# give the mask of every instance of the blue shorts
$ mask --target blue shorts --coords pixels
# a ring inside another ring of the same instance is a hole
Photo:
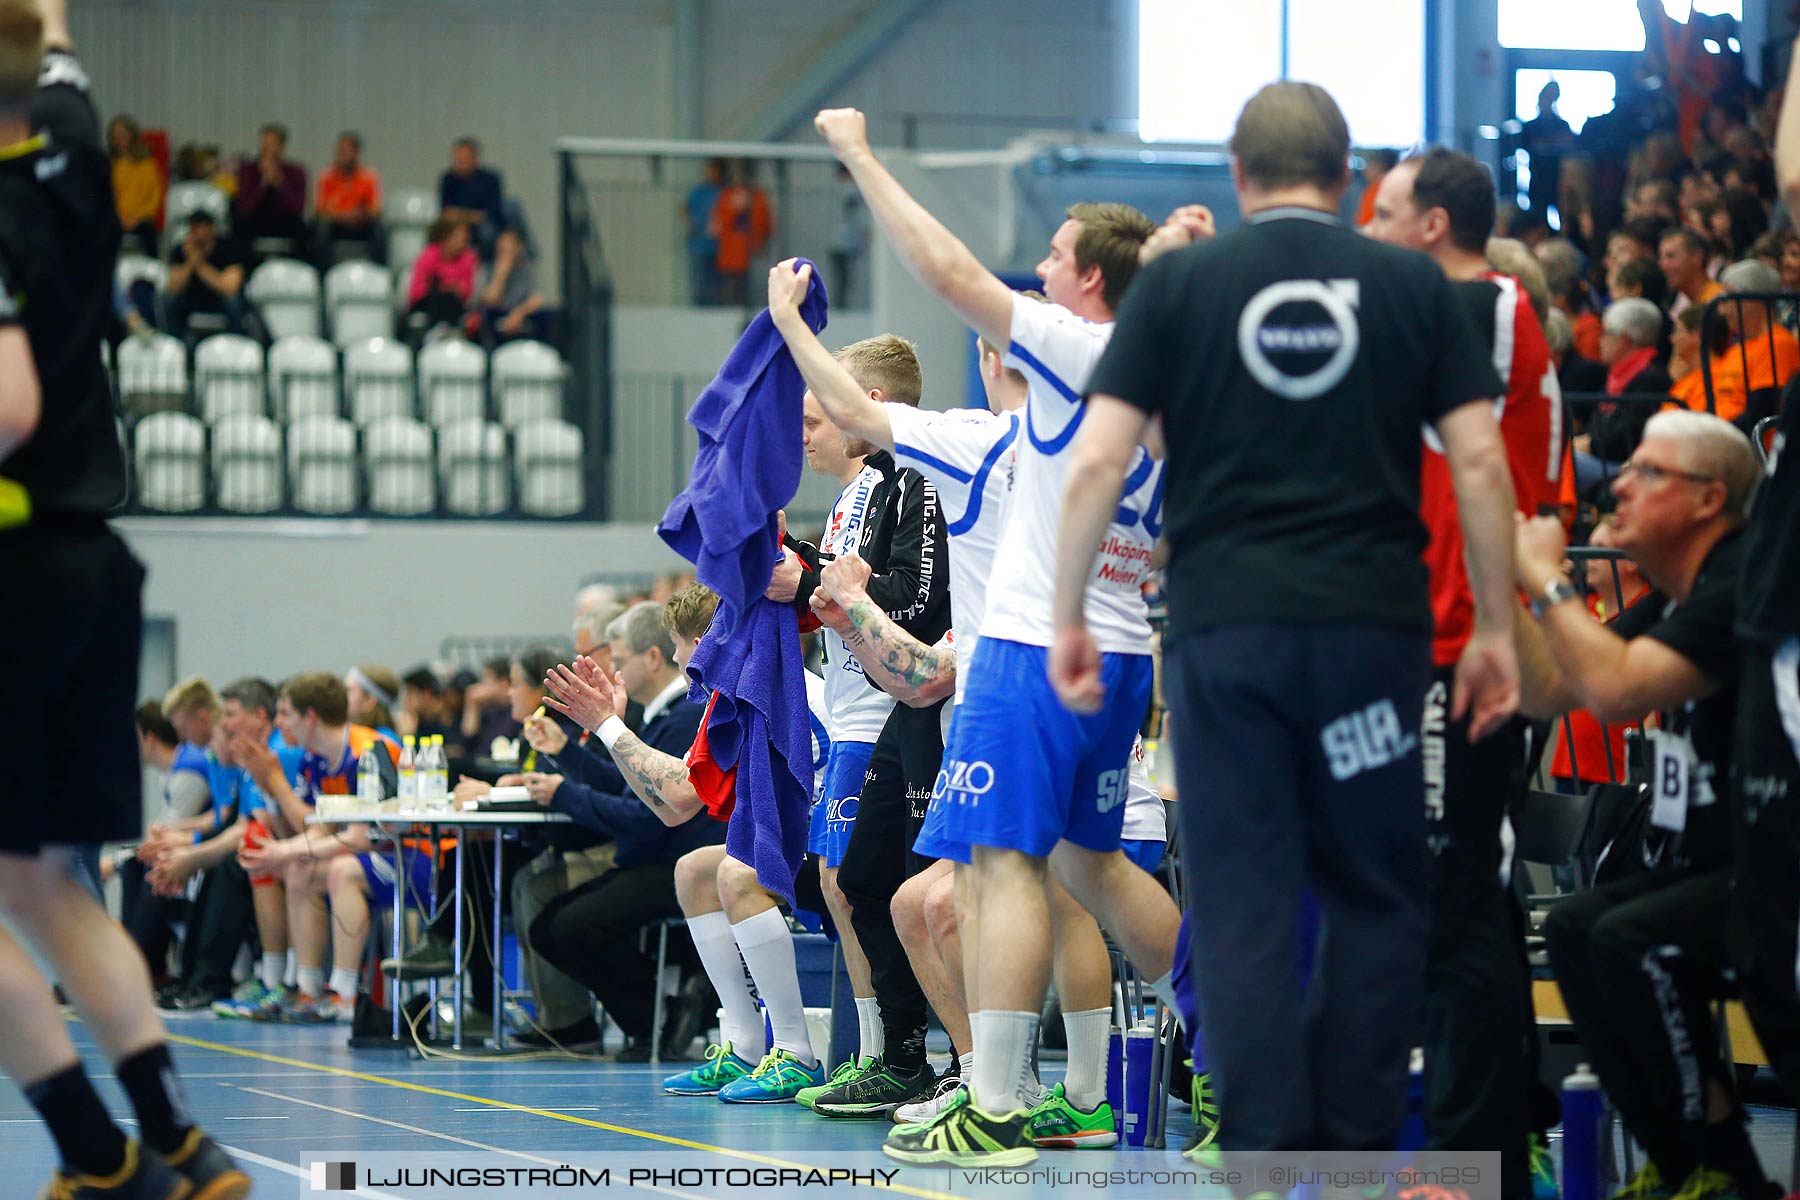
[[[1128,859],[1147,873],[1154,874],[1161,862],[1166,849],[1166,842],[1161,840],[1124,840],[1120,848]]]
[[[927,817],[915,847],[919,854],[967,862],[967,847],[977,845],[1020,851],[1046,858],[1060,839],[1101,853],[1120,850],[1132,744],[1145,715],[1152,684],[1152,659],[1147,655],[1105,654],[1101,666],[1108,701],[1100,713],[1085,717],[1069,712],[1055,695],[1045,673],[1046,649],[984,636],[976,647],[965,698],[955,715]]]
[[[367,884],[371,905],[379,909],[391,909],[395,899],[395,876],[392,850],[365,853],[357,856]],[[409,907],[426,908],[430,903],[431,861],[428,855],[409,848],[402,851],[402,861],[406,876],[406,903]]]
[[[832,741],[819,790],[811,814],[807,850],[821,859],[827,867],[834,868],[840,865],[847,847],[874,746],[874,742]]]

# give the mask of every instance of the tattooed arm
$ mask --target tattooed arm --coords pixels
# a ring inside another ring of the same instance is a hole
[[[654,749],[629,731],[620,733],[609,751],[632,790],[666,826],[681,825],[701,810],[702,802],[689,779],[687,764],[682,758]]]
[[[886,692],[911,707],[927,707],[954,693],[956,676],[956,655],[947,638],[930,647],[908,633],[868,596],[863,586],[871,570],[857,554],[847,554],[825,565],[811,606],[822,622],[840,634],[867,674]]]
[[[596,732],[629,787],[661,822],[670,826],[683,824],[703,806],[689,779],[684,758],[658,749],[623,727],[622,718],[627,702],[622,676],[608,677],[591,658],[579,657],[572,665],[557,665],[545,679],[545,704],[570,716],[580,727]],[[673,714],[655,736],[671,745],[690,745],[699,722],[697,713],[691,720],[675,722]]]

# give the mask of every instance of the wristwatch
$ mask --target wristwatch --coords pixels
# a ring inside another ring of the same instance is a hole
[[[1545,585],[1542,595],[1532,601],[1530,606],[1533,617],[1541,621],[1550,608],[1566,601],[1579,599],[1580,593],[1569,581],[1560,576],[1555,576]]]

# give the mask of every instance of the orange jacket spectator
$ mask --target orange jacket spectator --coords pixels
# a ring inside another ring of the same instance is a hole
[[[1745,411],[1749,392],[1782,387],[1800,368],[1800,342],[1782,326],[1772,324],[1767,331],[1747,338],[1741,345],[1735,344],[1713,358],[1711,367],[1715,414],[1726,421],[1734,420]],[[1671,395],[1692,411],[1707,412],[1702,373],[1695,369],[1671,387]]]
[[[746,273],[753,258],[762,248],[772,233],[773,222],[766,192],[735,180],[722,189],[713,209],[709,232],[717,241],[715,265],[722,274],[740,275]]]
[[[380,178],[372,168],[358,165],[346,173],[334,164],[319,174],[315,206],[318,217],[328,219],[337,219],[379,214],[381,207]]]
[[[1572,332],[1572,343],[1575,351],[1583,357],[1596,362],[1601,358],[1600,342],[1603,330],[1603,321],[1599,314],[1591,311],[1586,311],[1575,315],[1571,322]]]

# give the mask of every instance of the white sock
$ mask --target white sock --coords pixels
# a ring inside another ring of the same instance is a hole
[[[789,1051],[808,1068],[816,1063],[807,1032],[804,1008],[800,992],[793,941],[785,918],[778,909],[772,908],[731,926],[732,933],[765,1006],[772,1029],[774,1048]]]
[[[747,970],[739,953],[728,917],[721,911],[688,918],[687,926],[709,980],[720,998],[724,1012],[720,1033],[722,1041],[730,1044],[733,1054],[753,1063],[758,1062],[766,1051],[765,1030]]]
[[[1066,1098],[1076,1109],[1091,1113],[1105,1097],[1106,1070],[1112,1013],[1110,1007],[1078,1012],[1064,1012],[1063,1019],[1067,1036],[1067,1067],[1064,1082]]]
[[[285,952],[285,961],[283,973],[283,985],[290,987],[296,987],[298,983],[298,966],[297,953],[295,949],[291,948]]]
[[[309,997],[318,998],[322,993],[325,981],[326,973],[324,968],[302,968],[297,969],[297,983],[300,992]]]
[[[353,998],[360,992],[360,976],[358,971],[333,967],[329,980],[329,990],[340,997],[347,999]]]
[[[958,1075],[965,1087],[972,1085],[975,1057],[973,1051],[961,1055],[958,1059]]]
[[[858,1015],[860,1044],[859,1055],[864,1058],[873,1058],[882,1054],[884,1049],[884,1028],[880,1018],[878,1001],[872,997],[868,998],[856,997],[855,1002]]]
[[[286,954],[262,954],[259,971],[259,977],[264,986],[272,990],[277,990],[283,985],[286,962]]]
[[[1036,1012],[992,1010],[973,1014],[972,1028],[976,1059],[974,1079],[971,1084],[971,1100],[985,1112],[998,1116],[1024,1108],[1022,1085],[1028,1066],[1030,1051],[1036,1040],[1040,1017]]]

